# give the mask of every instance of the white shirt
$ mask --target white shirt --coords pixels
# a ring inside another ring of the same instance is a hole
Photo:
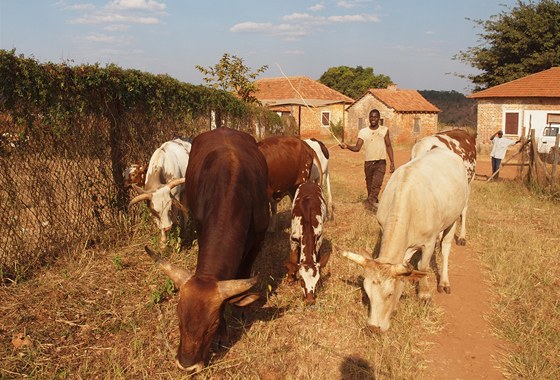
[[[365,161],[383,160],[386,159],[386,154],[385,135],[387,134],[388,128],[384,126],[379,126],[376,130],[366,127],[362,129],[358,132],[358,137],[364,141],[363,146],[365,149]]]
[[[497,159],[504,159],[508,147],[515,144],[516,142],[510,139],[504,137],[500,138],[496,136],[492,141],[493,145],[493,148],[491,153],[491,157],[493,157]]]

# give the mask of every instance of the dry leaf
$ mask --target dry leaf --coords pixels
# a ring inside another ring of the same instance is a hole
[[[26,346],[31,347],[32,343],[28,336],[25,335],[25,333],[19,333],[14,335],[13,334],[12,343],[13,345],[15,350],[17,350],[22,347]]]

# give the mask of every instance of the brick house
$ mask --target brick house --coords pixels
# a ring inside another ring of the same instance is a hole
[[[340,123],[344,127],[346,123],[346,107],[354,102],[353,99],[316,81],[304,76],[296,76],[294,77],[262,78],[255,82],[258,88],[254,96],[265,106],[283,116],[293,116],[298,127],[299,135],[330,135],[329,128],[331,122],[335,124]]]
[[[515,138],[521,137],[523,133],[528,134],[530,129],[534,129],[538,138],[552,128],[557,130],[560,125],[560,66],[549,69],[474,93],[466,97],[477,100],[477,145],[481,151],[490,151],[490,137],[498,130],[503,130],[506,137]]]
[[[370,89],[359,99],[347,108],[348,118],[344,135],[345,139],[353,142],[357,139],[358,130],[369,126],[369,112],[373,109],[379,109],[381,118],[380,123],[389,128],[391,139],[394,144],[411,145],[421,138],[436,132],[438,125],[438,114],[441,110],[429,102],[417,90],[398,89],[396,85],[392,85],[385,89]]]

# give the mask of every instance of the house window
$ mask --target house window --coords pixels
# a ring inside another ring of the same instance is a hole
[[[363,129],[365,126],[364,119],[365,118],[361,117],[359,118],[358,119],[358,129]]]
[[[414,118],[413,131],[415,133],[419,133],[420,131],[420,119],[421,118],[418,117]]]
[[[519,135],[519,113],[517,112],[506,112],[505,115],[505,124],[504,131],[506,135]]]
[[[322,126],[329,127],[330,125],[330,116],[331,116],[329,111],[323,111],[321,114],[321,122]]]

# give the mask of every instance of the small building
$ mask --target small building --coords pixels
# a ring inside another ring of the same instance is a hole
[[[560,125],[560,67],[554,67],[549,69],[474,93],[466,97],[477,100],[477,146],[484,151],[490,151],[490,138],[497,130],[503,130],[506,137],[517,138],[524,134],[528,135],[530,129],[535,129],[536,137],[543,141],[542,136],[552,136],[558,133]]]
[[[330,123],[339,124],[344,127],[346,123],[346,117],[345,110],[347,106],[353,103],[353,99],[316,81],[304,76],[295,76],[293,77],[263,78],[256,81],[257,89],[254,95],[263,105],[283,116],[292,116],[295,120],[300,135],[325,135],[329,134]]]
[[[379,109],[381,118],[380,124],[389,128],[392,143],[407,145],[413,145],[418,139],[436,132],[438,125],[438,115],[441,110],[429,102],[417,90],[403,89],[398,89],[396,85],[391,85],[385,89],[370,89],[359,99],[353,104],[347,108],[348,120],[344,135],[347,141],[356,141],[358,130],[369,126],[369,112],[373,109]]]

